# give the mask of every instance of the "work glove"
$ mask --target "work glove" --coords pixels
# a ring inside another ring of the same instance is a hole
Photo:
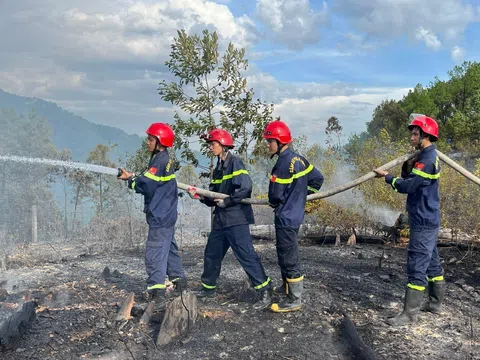
[[[203,196],[202,196],[197,193],[197,189],[193,186],[192,186],[188,188],[187,191],[190,197],[190,198],[198,200],[201,199],[199,200],[203,199]]]

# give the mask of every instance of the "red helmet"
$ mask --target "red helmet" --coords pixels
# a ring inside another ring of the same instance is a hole
[[[292,140],[291,132],[286,123],[280,120],[276,120],[269,123],[264,130],[263,134],[263,138],[268,139],[277,139],[280,143],[285,144],[290,143]]]
[[[417,126],[425,133],[435,138],[434,142],[438,140],[438,125],[436,121],[432,118],[419,114],[413,114],[409,117],[413,119],[409,125],[408,128],[410,131],[413,127]]]
[[[147,134],[156,137],[161,145],[167,147],[172,147],[174,142],[175,135],[172,129],[168,124],[162,123],[152,123],[146,131]]]
[[[216,141],[220,143],[221,145],[230,147],[234,147],[233,139],[229,132],[225,130],[217,128],[212,130],[211,130],[205,139],[207,142]]]

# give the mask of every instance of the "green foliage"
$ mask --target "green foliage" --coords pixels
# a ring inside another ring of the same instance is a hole
[[[248,153],[251,146],[258,147],[261,141],[261,135],[264,127],[271,119],[273,106],[255,98],[253,90],[247,88],[247,80],[241,73],[248,68],[248,62],[245,58],[245,49],[235,47],[231,42],[221,56],[220,52],[217,33],[204,30],[201,37],[196,35],[190,36],[183,30],[179,30],[172,43],[170,57],[166,65],[177,80],[172,82],[162,81],[159,85],[159,93],[162,99],[173,104],[186,114],[185,118],[177,110],[174,116],[175,122],[173,126],[176,135],[175,148],[182,150],[181,157],[195,165],[199,164],[198,160],[191,148],[189,138],[198,137],[216,127],[221,127],[231,132],[236,143],[239,154],[243,156],[247,164],[250,157]],[[202,153],[208,156],[208,146],[202,142],[201,149]]]
[[[393,100],[385,100],[373,111],[373,119],[366,124],[368,137],[377,137],[383,129],[385,130],[394,141],[402,139],[408,134],[407,128],[408,114],[401,106],[400,104]]]
[[[327,125],[325,131],[326,136],[327,134],[327,141],[326,139],[327,145],[328,147],[338,151],[341,149],[341,141],[340,139],[343,128],[340,123],[337,117],[331,116],[327,121]]]

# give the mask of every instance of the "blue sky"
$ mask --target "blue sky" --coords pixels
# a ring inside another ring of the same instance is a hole
[[[384,99],[400,99],[419,82],[426,86],[436,76],[445,80],[451,67],[464,61],[480,61],[480,1],[454,0],[314,0],[220,0],[216,1],[196,0],[64,0],[60,2],[53,0],[21,0],[0,3],[0,32],[9,35],[0,37],[0,88],[13,93],[50,100],[94,122],[118,127],[129,133],[142,134],[150,122],[171,121],[175,109],[161,101],[157,93],[158,81],[171,78],[163,64],[168,57],[170,42],[180,27],[191,33],[199,33],[205,27],[218,32],[223,48],[229,42],[247,49],[250,66],[245,74],[249,84],[262,99],[275,102],[275,113],[291,125],[294,135],[308,135],[309,141],[323,144],[326,121],[331,116],[337,116],[343,125],[345,137],[354,132],[362,131],[374,108]]]

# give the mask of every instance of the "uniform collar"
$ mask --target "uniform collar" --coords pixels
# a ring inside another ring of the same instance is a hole
[[[425,148],[420,151],[423,153],[427,153],[432,151],[436,151],[436,148],[434,144],[432,144],[432,145]]]
[[[219,156],[218,159],[217,169],[218,168],[227,168],[230,163],[232,159],[232,155],[233,156],[229,150],[225,159],[226,160],[221,160]]]
[[[150,162],[153,162],[155,158],[156,160],[158,157],[158,159],[162,158],[166,156],[168,157],[169,155],[168,151],[166,148],[165,150],[157,152],[151,159]]]
[[[284,156],[292,152],[292,151],[289,146],[288,148],[284,150],[284,151],[279,154],[279,158]]]

